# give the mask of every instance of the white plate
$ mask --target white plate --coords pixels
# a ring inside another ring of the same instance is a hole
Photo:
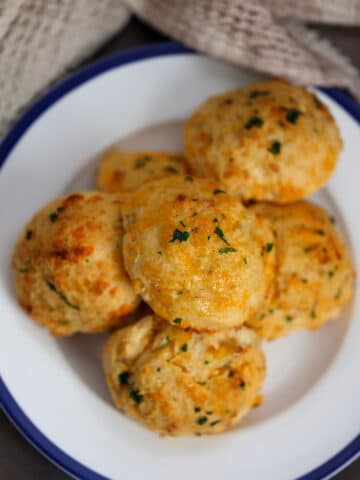
[[[247,417],[242,427],[221,435],[209,437],[161,438],[138,425],[121,414],[112,406],[104,381],[100,360],[101,349],[105,336],[77,336],[67,339],[55,339],[28,319],[16,303],[11,281],[10,260],[14,243],[25,221],[49,199],[71,189],[90,187],[94,169],[94,158],[101,150],[120,138],[128,137],[125,144],[131,147],[181,147],[181,123],[200,102],[210,95],[247,84],[257,78],[251,73],[193,53],[176,44],[165,44],[128,52],[99,63],[72,77],[38,102],[19,122],[0,147],[0,163],[5,161],[0,176],[0,226],[2,243],[0,252],[1,366],[0,396],[3,408],[23,433],[47,456],[73,475],[85,479],[132,479],[181,480],[185,477],[215,480],[236,476],[249,480],[287,480],[299,477],[307,480],[326,478],[357,455],[360,449],[360,384],[359,379],[360,347],[359,293],[341,318],[314,333],[301,332],[267,345],[268,365],[264,404]],[[359,158],[360,145],[359,126],[349,114],[327,95],[320,93],[320,97],[330,108],[340,127],[345,145],[338,168],[330,182],[315,198],[335,215],[339,227],[346,236],[356,267],[359,272],[360,219]],[[337,91],[329,91],[334,95],[359,118],[359,110]],[[134,142],[133,132],[140,132]]]

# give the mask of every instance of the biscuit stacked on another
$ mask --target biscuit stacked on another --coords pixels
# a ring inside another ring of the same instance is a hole
[[[120,327],[107,341],[103,359],[106,378],[115,405],[135,420],[164,435],[203,434],[219,433],[238,423],[251,408],[259,404],[265,375],[265,361],[260,338],[274,339],[300,329],[315,329],[337,316],[353,294],[354,272],[344,243],[325,210],[301,199],[320,188],[328,179],[335,167],[342,144],[337,127],[329,111],[311,92],[283,81],[271,80],[211,98],[197,109],[185,125],[185,155],[151,151],[125,152],[115,148],[104,153],[98,172],[97,187],[104,192],[83,192],[67,195],[48,204],[25,227],[14,252],[13,267],[17,297],[23,308],[39,323],[56,335],[95,332]],[[136,310],[142,299],[148,306]]]

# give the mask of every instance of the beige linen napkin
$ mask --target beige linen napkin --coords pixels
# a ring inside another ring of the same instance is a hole
[[[189,46],[235,64],[272,75],[285,77],[299,83],[347,87],[360,99],[360,85],[359,74],[349,61],[328,43],[306,28],[301,22],[312,21],[345,25],[360,25],[360,0],[131,0],[0,0],[0,137],[4,134],[22,110],[52,82],[58,79],[92,53],[124,26],[129,17],[129,12],[134,12],[152,25]]]

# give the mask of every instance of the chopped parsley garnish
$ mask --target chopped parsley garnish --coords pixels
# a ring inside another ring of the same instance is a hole
[[[274,155],[276,155],[280,153],[281,149],[281,142],[278,141],[278,140],[274,140],[268,149],[268,151]]]
[[[193,177],[189,175],[188,175],[186,176],[185,176],[184,180],[189,182],[193,182]]]
[[[210,425],[212,427],[218,424],[218,422],[219,424],[221,420],[215,420],[211,422]]]
[[[184,352],[187,352],[188,350],[188,344],[184,344],[181,346],[181,350]]]
[[[197,413],[201,411],[201,407],[197,406],[194,408],[195,413],[196,412]]]
[[[206,359],[204,362],[205,365],[208,365],[209,363],[208,359],[207,361]]]
[[[301,279],[302,283],[307,284],[308,282],[309,281],[305,278],[303,278]]]
[[[223,190],[219,189],[214,189],[213,192],[214,195],[223,194],[227,193]]]
[[[58,214],[56,212],[52,212],[49,216],[50,221],[53,223],[55,223],[58,219]]]
[[[202,416],[197,419],[197,424],[202,425],[207,422],[208,419],[207,416]]]
[[[321,229],[317,229],[316,228],[315,233],[321,236],[324,236],[325,235],[325,231]]]
[[[156,371],[159,372],[161,371],[161,367],[157,367]]]
[[[311,312],[311,317],[314,318],[316,318],[316,305],[314,304],[312,308],[310,314]]]
[[[232,247],[223,247],[225,248],[221,248],[217,251],[221,254],[225,254],[228,253],[237,252],[237,249],[236,249]]]
[[[129,395],[135,403],[139,404],[143,402],[144,398],[144,397],[138,390],[134,390],[133,389],[129,390]]]
[[[167,335],[162,341],[162,345],[165,346],[169,345],[170,341],[169,337]]]
[[[177,324],[181,324],[182,320],[183,319],[178,317],[174,319],[173,322],[173,323]]]
[[[208,236],[207,239],[210,240],[211,238],[211,236]]]
[[[266,252],[270,253],[272,251],[273,247],[273,243],[267,243],[265,247]]]
[[[217,226],[216,227],[214,231],[214,233],[218,235],[221,240],[225,243],[230,246],[230,244],[226,239],[223,231]]]
[[[239,386],[240,386],[241,389],[245,390],[246,388],[246,382],[242,381]]]
[[[334,275],[334,272],[333,271],[329,271],[328,274],[328,275],[331,279]]]
[[[129,383],[129,373],[130,372],[126,371],[121,373],[118,375],[119,384],[124,385],[130,384]]]
[[[183,242],[187,241],[190,235],[190,233],[186,231],[181,231],[177,229],[175,229],[173,233],[173,236],[169,243],[174,243],[177,239],[179,242]]]
[[[341,297],[342,293],[342,289],[340,287],[334,297],[334,299],[339,299]]]
[[[288,315],[286,317],[286,321],[288,322],[292,322],[294,319],[292,316]]]
[[[144,167],[150,160],[151,162],[151,157],[149,156],[141,156],[136,159],[134,166],[135,169],[139,169]]]
[[[229,105],[233,104],[233,99],[229,98],[225,99],[219,104],[222,105]]]
[[[266,90],[253,90],[249,95],[250,98],[254,99],[261,96],[266,96],[270,94],[270,91]]]
[[[80,310],[79,306],[76,305],[70,302],[67,298],[65,294],[65,293],[58,289],[54,283],[47,279],[45,279],[45,281],[50,290],[57,294],[64,302],[67,305],[72,308],[76,310]]]
[[[33,235],[33,231],[31,230],[27,230],[26,234],[25,236],[26,240],[30,240],[31,239]]]
[[[287,109],[286,119],[289,123],[296,124],[299,117],[299,116],[303,114],[301,111],[295,108],[290,108],[292,109]]]
[[[177,174],[179,173],[177,169],[172,166],[167,166],[163,168],[165,169],[164,170],[168,172],[173,174]]]
[[[245,125],[245,129],[249,130],[254,127],[258,127],[259,128],[263,125],[263,121],[260,117],[256,116],[255,116],[253,117],[252,117],[247,121]]]
[[[19,268],[18,272],[19,271],[21,273],[27,273],[28,271],[28,269],[26,268]]]

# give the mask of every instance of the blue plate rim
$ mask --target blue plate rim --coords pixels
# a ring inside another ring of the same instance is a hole
[[[92,64],[71,75],[51,89],[34,103],[19,119],[0,143],[0,167],[4,164],[9,154],[27,130],[46,110],[71,91],[95,77],[110,70],[133,62],[166,55],[187,54],[197,53],[177,42],[163,42],[146,46],[133,48],[108,57]],[[0,404],[5,413],[23,435],[38,451],[64,471],[72,476],[81,480],[109,480],[109,479],[83,465],[60,449],[39,430],[30,420],[14,399],[1,377],[0,379]],[[360,433],[352,441],[339,452],[318,467],[297,479],[298,480],[324,480],[330,478],[354,460],[360,455]],[[339,89],[326,87],[319,89],[330,97],[352,116],[360,124],[360,108],[351,97]]]

